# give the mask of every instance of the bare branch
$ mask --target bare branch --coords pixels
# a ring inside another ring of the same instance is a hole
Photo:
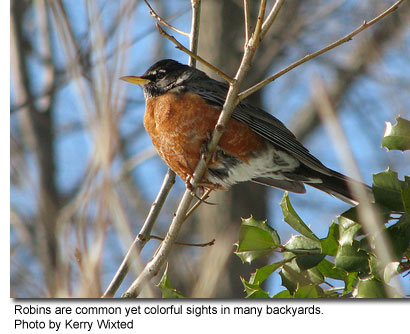
[[[158,15],[150,5],[148,1],[146,0],[144,0],[145,3],[149,9],[150,13],[151,17],[152,16],[158,21],[162,24],[176,32],[182,35],[189,37],[190,35],[190,34],[179,29],[171,25],[165,20]]]
[[[175,242],[175,245],[185,246],[194,247],[202,247],[213,246],[215,242],[215,239],[214,239],[209,242],[203,243],[191,243]],[[150,238],[162,241],[165,239],[157,236],[151,235]]]
[[[190,42],[190,50],[193,54],[197,55],[198,51],[199,29],[200,25],[201,0],[191,0],[192,12],[192,21],[191,25]],[[188,65],[194,67],[196,67],[196,60],[194,57],[190,56]]]
[[[223,78],[230,83],[232,83],[233,79],[223,72],[205,60],[199,56],[193,53],[188,49],[184,47],[181,43],[172,36],[167,33],[163,30],[159,24],[156,24],[157,28],[161,34],[177,46],[177,48],[203,64]]]
[[[148,240],[149,240],[151,231],[156,221],[165,201],[170,190],[175,182],[175,173],[170,170],[169,169],[163,181],[163,183],[157,196],[151,207],[151,209],[140,231],[127,253],[117,272],[102,297],[106,298],[109,297],[113,297],[115,293],[118,289],[129,270],[129,265],[137,259],[142,249]]]
[[[259,45],[259,40],[257,42],[256,39],[259,39],[260,34],[262,29],[262,26],[265,14],[266,8],[266,0],[262,0],[260,5],[255,30],[251,38],[252,39],[254,40],[252,44],[257,47],[258,43]]]
[[[288,72],[304,63],[341,45],[351,40],[355,36],[375,23],[379,21],[397,9],[404,0],[399,0],[393,5],[385,11],[370,21],[364,21],[362,25],[357,28],[353,31],[342,38],[315,52],[307,55],[278,72],[272,76],[262,81],[239,94],[239,101],[244,99],[256,91],[260,89]]]
[[[244,10],[245,28],[245,43],[248,43],[250,37],[251,31],[251,24],[250,9],[250,5],[249,0],[244,0]]]
[[[262,27],[261,38],[263,39],[275,20],[284,2],[284,0],[280,1],[277,1],[272,8],[268,16],[264,22],[263,23]]]

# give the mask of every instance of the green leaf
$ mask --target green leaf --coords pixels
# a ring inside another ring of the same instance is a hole
[[[406,179],[405,185],[403,190],[402,188],[401,192],[402,202],[406,213],[409,215],[410,215],[410,181],[409,181]],[[408,182],[409,184],[406,183]]]
[[[282,285],[287,288],[292,295],[296,291],[297,287],[314,284],[318,285],[324,282],[324,277],[316,267],[306,270],[302,270],[297,264],[295,260],[291,260],[293,261],[284,265],[279,273],[282,279]]]
[[[333,222],[331,226],[329,228],[328,235],[325,239],[320,239],[320,241],[322,253],[327,255],[334,256],[336,255],[339,245],[338,241],[339,237],[339,226],[335,223]]]
[[[160,288],[162,293],[162,298],[185,298],[180,292],[173,288],[168,277],[168,262],[167,264],[164,273],[160,281],[156,286]]]
[[[353,290],[354,285],[355,285],[357,280],[358,274],[357,272],[353,272],[348,274],[347,279],[345,282],[345,290],[344,294],[349,293]]]
[[[390,226],[387,230],[389,236],[391,241],[391,245],[393,252],[394,259],[400,261],[406,251],[410,246],[410,217],[404,214],[399,221],[399,222],[394,225]]]
[[[410,149],[410,122],[400,117],[396,117],[396,124],[392,126],[391,122],[386,122],[386,127],[384,137],[381,142],[381,146],[386,148],[389,150],[399,150],[404,151]]]
[[[362,250],[358,250],[357,247],[349,245],[350,244],[345,244],[340,247],[337,254],[335,258],[335,267],[346,270],[348,272],[365,272],[368,268],[368,260],[369,262],[368,256],[366,252]]]
[[[289,291],[290,290],[284,290],[280,292],[273,296],[272,298],[292,298],[292,296]]]
[[[354,238],[361,229],[361,225],[353,221],[342,216],[338,216],[339,230],[339,243],[341,246],[346,245],[352,245]]]
[[[320,243],[319,241],[310,239],[302,235],[298,235],[296,236],[292,236],[290,240],[284,245],[287,250],[291,251],[292,254],[298,255],[295,260],[300,269],[308,269],[313,267],[317,265],[326,255],[319,253],[321,252]],[[284,255],[285,259],[292,255],[288,253]]]
[[[341,214],[341,216],[348,219],[360,224],[358,212],[362,209],[363,205],[359,203],[357,206],[349,208],[348,210]],[[371,203],[370,205],[379,213],[381,218],[383,221],[383,223],[387,223],[389,218],[390,218],[391,210],[379,204],[375,203]]]
[[[273,264],[267,265],[256,270],[255,273],[251,274],[250,278],[249,283],[253,284],[257,284],[259,285],[263,283],[273,272],[284,265],[285,263],[290,262],[289,258],[288,260],[284,260]]]
[[[242,224],[239,233],[239,239],[235,253],[242,261],[250,263],[255,259],[271,253],[280,243],[280,239],[276,231],[272,228],[264,221],[257,220],[252,217],[246,219],[242,219]]]
[[[287,222],[290,226],[303,235],[310,239],[318,241],[319,240],[316,236],[302,220],[295,211],[292,206],[289,199],[288,192],[285,192],[284,196],[280,204],[281,206],[284,217],[284,221]]]
[[[320,292],[321,288],[316,285],[305,285],[307,286],[302,286],[298,287],[293,297],[296,298],[319,298],[319,296],[318,289]],[[321,295],[323,295],[323,291],[322,290]]]
[[[269,294],[263,290],[262,290],[258,284],[252,284],[241,278],[242,283],[244,286],[246,294],[246,298],[269,298]]]
[[[404,207],[402,199],[402,191],[405,187],[405,183],[398,179],[397,173],[389,169],[387,170],[373,175],[373,185],[372,187],[376,203],[378,203],[393,211],[404,211]]]
[[[338,280],[342,280],[342,281],[346,282],[348,278],[348,274],[345,270],[338,268],[336,268],[334,264],[331,262],[327,260],[323,260],[318,264],[318,268],[323,275],[323,276]]]
[[[364,279],[359,279],[359,281],[355,290],[353,294],[354,297],[359,298],[386,298],[387,296],[382,282],[373,277],[368,278]]]
[[[292,296],[296,290],[297,286],[297,278],[299,277],[294,277],[294,275],[292,275],[293,271],[292,269],[289,273],[286,269],[287,268],[282,268],[282,269],[279,273],[279,274],[281,278],[281,285],[285,287],[289,292]]]

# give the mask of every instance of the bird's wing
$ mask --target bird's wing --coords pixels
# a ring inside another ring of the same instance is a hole
[[[327,175],[331,175],[330,170],[326,167],[316,158],[299,142],[291,131],[279,120],[265,111],[250,104],[244,100],[236,107],[232,115],[233,118],[247,125],[255,132],[273,144],[274,146],[282,149],[290,154],[307,166]],[[224,83],[208,78],[207,78],[199,84],[192,83],[189,89],[201,96],[206,102],[222,109],[228,89],[228,85]]]

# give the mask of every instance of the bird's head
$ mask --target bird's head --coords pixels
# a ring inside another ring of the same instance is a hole
[[[143,88],[145,98],[155,97],[168,92],[172,90],[174,92],[182,92],[185,88],[184,83],[192,77],[195,73],[200,71],[170,59],[165,59],[160,61],[159,61],[153,65],[141,76],[125,76],[120,78],[121,80],[139,85]]]

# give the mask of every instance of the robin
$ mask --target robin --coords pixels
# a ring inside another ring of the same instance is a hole
[[[303,146],[281,121],[263,110],[252,105],[245,99],[237,105],[204,175],[200,186],[212,189],[226,189],[239,182],[249,181],[297,193],[306,193],[304,183],[334,196],[350,204],[358,204],[349,189],[349,184],[358,182],[326,167]],[[217,122],[228,91],[228,85],[208,77],[204,72],[170,59],[165,59],[154,64],[141,76],[125,76],[122,80],[142,86],[146,103],[144,126],[159,154],[166,164],[188,184],[199,161],[201,152]]]

